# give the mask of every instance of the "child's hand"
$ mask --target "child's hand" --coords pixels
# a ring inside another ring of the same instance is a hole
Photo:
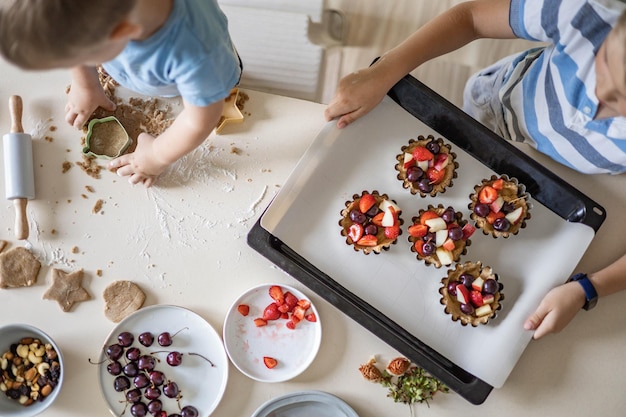
[[[549,333],[558,333],[570,322],[585,303],[585,293],[581,286],[576,282],[569,282],[553,289],[544,297],[536,311],[528,318],[524,324],[524,329],[529,330],[534,330],[533,338],[538,339]]]
[[[72,83],[68,96],[68,102],[65,107],[66,115],[65,120],[71,125],[80,130],[94,111],[99,107],[109,111],[115,110],[116,106],[105,94],[103,90],[99,84],[95,85],[82,85],[78,83]]]
[[[141,133],[138,138],[137,146],[134,152],[123,155],[113,160],[108,163],[108,169],[116,171],[117,175],[128,177],[129,183],[134,184],[141,183],[147,188],[153,185],[159,175],[167,168],[168,164],[161,162],[160,156],[156,154],[154,145],[156,139],[152,136],[146,133]]]
[[[336,93],[324,113],[327,122],[339,116],[337,123],[337,128],[343,128],[356,120],[366,114],[380,103],[386,94],[387,90],[383,83],[379,81],[372,71],[371,67],[350,74],[340,80]]]

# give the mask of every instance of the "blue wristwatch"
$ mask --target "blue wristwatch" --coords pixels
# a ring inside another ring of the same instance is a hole
[[[596,306],[598,298],[597,292],[595,288],[585,273],[578,273],[570,278],[570,281],[575,281],[579,283],[582,287],[585,293],[586,301],[582,308],[586,310],[590,310]]]

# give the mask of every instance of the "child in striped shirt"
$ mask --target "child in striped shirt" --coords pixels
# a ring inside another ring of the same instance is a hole
[[[325,112],[327,120],[337,118],[337,127],[343,128],[371,110],[383,99],[389,89],[404,76],[426,61],[457,49],[478,38],[521,38],[544,42],[548,44],[501,60],[470,78],[464,92],[464,110],[504,138],[528,143],[560,163],[584,173],[605,173],[618,174],[626,171],[626,12],[609,8],[601,0],[477,0],[459,4],[427,23],[402,43],[385,54],[370,67],[348,75],[341,80],[336,93]],[[580,280],[567,283],[552,290],[523,326],[533,331],[535,338],[563,329],[582,306],[590,307],[589,299],[595,291],[600,297],[626,289],[626,254],[611,265]]]

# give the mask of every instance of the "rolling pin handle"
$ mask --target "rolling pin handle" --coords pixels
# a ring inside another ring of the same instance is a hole
[[[26,198],[17,198],[13,200],[14,204],[15,212],[15,237],[19,240],[24,240],[28,238],[29,234],[29,229],[28,220],[26,214],[26,210],[28,199]]]
[[[9,100],[9,106],[11,121],[11,133],[22,133],[24,132],[22,124],[23,102],[21,97],[17,95],[12,95]]]

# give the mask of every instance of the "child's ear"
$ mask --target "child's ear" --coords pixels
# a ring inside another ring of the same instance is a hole
[[[125,38],[131,39],[139,36],[142,30],[140,26],[130,22],[126,20],[124,20],[114,28],[109,36],[109,40],[117,40]]]

